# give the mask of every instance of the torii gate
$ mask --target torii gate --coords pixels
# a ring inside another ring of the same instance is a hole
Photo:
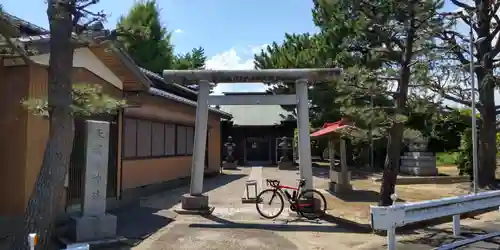
[[[208,105],[297,105],[299,136],[299,165],[300,177],[306,180],[306,188],[312,188],[313,186],[309,123],[308,82],[328,79],[339,76],[343,70],[336,68],[318,68],[316,69],[276,69],[254,70],[164,70],[163,75],[167,83],[174,82],[180,83],[185,82],[199,83],[195,128],[194,146],[191,171],[190,192],[182,196],[182,209],[189,211],[210,211],[208,197],[203,194],[203,183],[208,115]],[[265,82],[295,82],[296,94],[278,95],[249,95],[227,96],[209,96],[210,83],[247,83],[250,82],[260,83]]]

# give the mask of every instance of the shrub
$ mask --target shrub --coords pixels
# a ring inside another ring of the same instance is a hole
[[[459,175],[467,175],[471,176],[471,179],[473,177],[472,162],[472,130],[471,128],[467,128],[462,132],[460,145],[457,158],[455,164],[456,164],[459,171]]]

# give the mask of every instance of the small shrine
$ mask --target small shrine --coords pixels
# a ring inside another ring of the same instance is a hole
[[[325,123],[321,129],[311,134],[311,138],[324,138],[328,140],[328,152],[330,164],[330,191],[338,193],[352,191],[352,185],[350,184],[351,178],[351,173],[348,168],[346,150],[346,140],[342,138],[342,132],[349,130],[358,130],[349,119],[343,117],[340,121],[329,123],[330,122]],[[336,165],[335,156],[337,147],[339,149],[340,161],[340,169]]]

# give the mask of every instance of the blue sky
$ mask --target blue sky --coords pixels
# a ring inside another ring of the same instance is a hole
[[[193,47],[203,46],[208,57],[207,66],[216,69],[244,69],[253,67],[253,54],[274,41],[282,41],[286,32],[293,33],[316,32],[317,28],[313,25],[311,12],[312,6],[312,0],[254,0],[250,1],[236,0],[156,0],[161,9],[161,19],[166,28],[173,32],[173,42],[177,53],[189,52]],[[48,24],[45,11],[46,5],[43,0],[30,0],[29,9],[26,1],[14,0],[1,0],[5,10],[12,14],[46,28]],[[109,29],[115,27],[117,21],[120,16],[126,14],[135,1],[131,0],[102,0],[99,4],[91,8],[95,10],[104,10],[109,16],[106,25]],[[263,84],[219,84],[215,92],[234,91],[260,91],[264,89]],[[452,6],[446,6],[446,10],[456,9]]]
[[[194,47],[203,46],[209,60],[207,64],[213,68],[247,68],[252,66],[253,52],[257,51],[264,45],[283,40],[285,32],[293,33],[316,32],[311,16],[312,0],[254,0],[250,1],[234,0],[156,0],[161,9],[161,18],[163,23],[173,34],[173,42],[177,53],[188,52]],[[29,8],[26,7],[27,2],[18,0],[1,0],[5,10],[12,14],[44,27],[48,26],[47,18],[45,13],[46,5],[43,0],[30,0]],[[107,28],[113,28],[120,16],[126,14],[135,1],[131,0],[100,0],[102,1],[91,9],[103,10],[110,15],[106,24]],[[230,85],[226,84],[218,87],[218,91],[256,91],[263,90],[263,86],[259,84]]]

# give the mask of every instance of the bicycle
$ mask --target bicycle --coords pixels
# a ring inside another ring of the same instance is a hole
[[[304,179],[298,179],[299,182],[297,187],[295,187],[280,185],[280,180],[270,179],[266,179],[267,186],[271,186],[273,188],[266,189],[260,192],[256,200],[257,200],[256,207],[259,214],[265,218],[272,219],[278,217],[283,212],[284,206],[284,200],[283,196],[285,196],[290,205],[290,209],[299,215],[311,220],[317,219],[323,216],[326,210],[326,199],[319,191],[312,189],[300,190],[305,186],[306,182]],[[279,202],[277,212],[278,213],[269,215],[264,213],[259,205],[266,204],[271,205],[276,196]],[[267,194],[272,194],[271,199],[267,203],[263,197]],[[319,210],[316,204],[321,201],[324,206],[319,205]],[[285,189],[293,190],[292,195]]]

